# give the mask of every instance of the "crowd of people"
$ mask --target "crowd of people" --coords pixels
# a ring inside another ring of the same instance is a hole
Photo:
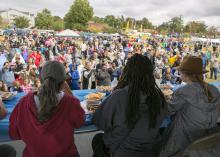
[[[11,138],[15,140],[22,140],[27,144],[24,153],[24,157],[45,156],[79,156],[72,135],[72,130],[81,127],[84,122],[84,111],[80,106],[80,101],[73,96],[71,90],[88,89],[94,89],[98,86],[110,86],[114,88],[112,94],[104,100],[94,114],[94,123],[98,129],[103,130],[105,134],[97,134],[94,138],[92,144],[94,151],[94,157],[102,156],[125,157],[143,157],[147,156],[152,157],[171,157],[182,151],[194,141],[207,135],[218,128],[217,122],[219,115],[220,94],[217,88],[205,82],[205,78],[211,78],[218,79],[219,60],[219,47],[204,46],[199,43],[191,45],[181,39],[169,40],[158,38],[151,38],[143,40],[130,40],[126,37],[102,37],[96,36],[78,39],[58,38],[51,36],[43,36],[36,34],[31,34],[24,36],[13,35],[5,37],[2,43],[0,60],[1,72],[0,91],[23,92],[29,93],[19,101],[11,115],[9,133]],[[175,91],[172,96],[165,97],[158,84],[186,84]],[[162,131],[161,124],[166,116],[170,116],[172,120],[168,130]],[[0,104],[0,115],[4,116],[6,112],[2,104]],[[207,75],[209,69],[211,75]]]
[[[96,36],[85,38],[76,39],[68,38],[58,38],[51,36],[43,36],[36,34],[29,34],[25,36],[18,36],[14,33],[13,35],[4,37],[4,39],[1,43],[0,70],[1,91],[8,91],[27,92],[38,89],[40,86],[40,71],[45,61],[52,60],[57,60],[64,64],[66,68],[67,79],[69,84],[73,90],[82,89],[93,89],[97,86],[110,86],[114,78],[119,79],[123,68],[129,58],[135,53],[142,54],[149,57],[152,61],[155,67],[155,73],[158,83],[163,83],[170,82],[174,84],[177,83],[182,83],[178,73],[175,69],[180,63],[183,58],[188,55],[192,55],[201,56],[203,60],[203,65],[204,69],[209,68],[211,74],[206,76],[208,78],[217,80],[219,71],[219,48],[210,46],[203,47],[200,43],[196,43],[193,45],[183,41],[182,39],[176,40],[167,40],[159,38],[153,38],[142,40],[132,41],[125,37],[102,37]]]

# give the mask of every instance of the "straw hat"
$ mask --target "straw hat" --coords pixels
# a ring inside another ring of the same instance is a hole
[[[185,57],[179,67],[177,67],[177,69],[178,71],[187,73],[192,74],[203,74],[208,72],[208,71],[203,69],[202,59],[200,57],[192,56],[188,56],[186,57]]]

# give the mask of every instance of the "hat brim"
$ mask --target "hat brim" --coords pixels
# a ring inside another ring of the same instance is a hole
[[[199,73],[192,72],[185,70],[181,69],[181,66],[177,66],[179,67],[176,67],[176,71],[177,70],[181,72],[185,72],[191,74],[204,74],[210,72],[208,70],[204,70],[201,72],[197,72]]]

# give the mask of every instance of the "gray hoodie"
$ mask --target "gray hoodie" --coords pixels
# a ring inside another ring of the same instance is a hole
[[[124,88],[116,91],[111,95],[103,102],[101,107],[95,112],[94,119],[96,126],[100,129],[104,131],[104,141],[105,145],[109,148],[114,157],[135,157],[133,156],[142,157],[155,157],[154,152],[155,154],[155,146],[161,142],[161,137],[159,133],[159,129],[160,125],[166,114],[165,110],[161,109],[163,111],[158,116],[157,121],[156,128],[149,128],[149,121],[148,114],[149,112],[148,107],[145,102],[146,102],[146,96],[140,96],[140,104],[141,116],[133,128],[129,128],[126,124],[126,107],[128,104],[128,87]]]
[[[205,136],[211,129],[217,126],[217,120],[219,116],[219,112],[218,107],[220,103],[220,94],[217,88],[211,85],[207,85],[213,97],[213,101],[209,102],[207,97],[204,92],[202,86],[198,83],[190,83],[180,88],[175,91],[171,100],[168,105],[168,109],[174,116],[174,120],[171,126],[168,140],[166,144],[162,150],[160,157],[169,157],[173,156],[178,152],[184,150],[189,144],[198,139]]]

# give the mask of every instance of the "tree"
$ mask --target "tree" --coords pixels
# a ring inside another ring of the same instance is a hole
[[[14,20],[14,24],[19,28],[28,28],[30,24],[29,25],[30,20],[23,16],[19,16],[21,17],[16,17]]]
[[[92,21],[96,23],[92,25],[97,27],[95,28],[94,26],[94,28],[90,26],[89,31],[94,32],[103,32],[114,33],[116,32],[121,33],[123,28],[124,18],[123,16],[119,17],[115,17],[114,15],[109,15],[105,16],[105,18],[102,18],[95,16],[92,18]]]
[[[65,25],[66,28],[71,29],[86,30],[88,21],[92,19],[94,12],[93,14],[93,9],[90,5],[88,1],[89,0],[75,0],[73,5],[70,8],[69,12],[65,15],[64,19]]]
[[[118,17],[118,23],[119,21],[118,25],[119,29],[123,30],[124,28],[124,23],[125,21],[124,16],[120,16],[122,17]]]
[[[142,28],[145,29],[153,29],[154,27],[152,23],[146,18],[145,17],[141,20]]]
[[[1,15],[0,17],[0,28],[8,28],[9,26],[9,21],[4,20]]]
[[[174,32],[179,33],[183,32],[183,27],[184,29],[183,22],[181,15],[180,17],[174,17],[170,20],[172,21],[169,21],[169,32]]]
[[[0,18],[0,29],[3,25],[3,19],[1,15]]]
[[[116,19],[114,15],[107,15],[104,20],[105,23],[114,28],[116,27]]]
[[[165,22],[163,23],[156,28],[158,29],[160,33],[168,33],[169,31],[169,23],[167,22]]]
[[[211,37],[215,38],[217,33],[218,33],[218,29],[214,26],[212,26],[208,28],[207,33],[209,37]]]
[[[53,18],[53,16],[52,16],[50,11],[48,9],[44,9],[41,13],[38,13],[35,19],[35,26],[40,29],[52,29],[53,27],[53,21],[54,23]]]
[[[104,19],[105,24],[106,24],[113,28],[114,29],[106,29],[111,31],[109,32],[112,32],[112,30],[118,30],[115,32],[121,32],[121,31],[123,28],[124,21],[124,17],[123,16],[119,17],[115,17],[114,15],[107,15]]]
[[[53,30],[58,31],[65,29],[64,28],[64,23],[63,19],[58,16],[54,16],[53,19],[54,23],[53,21],[53,27],[52,25]]]
[[[203,35],[205,34],[207,30],[206,31],[207,27],[207,26],[204,22],[200,21],[192,21],[188,22],[188,23],[185,27],[185,32],[187,32],[191,34],[203,34]]]
[[[101,18],[97,16],[94,16],[92,19],[93,22],[98,23],[104,23],[104,18]]]

